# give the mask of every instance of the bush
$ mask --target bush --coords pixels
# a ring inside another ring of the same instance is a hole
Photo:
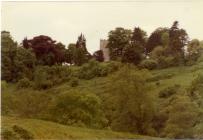
[[[173,56],[166,56],[168,57],[164,56],[161,56],[158,61],[158,67],[161,68],[165,68],[170,67],[175,65],[174,58]]]
[[[167,109],[168,113],[168,119],[165,125],[164,132],[166,137],[178,139],[189,138],[194,138],[195,131],[194,126],[200,121],[199,119],[200,111],[196,103],[191,101],[191,99],[187,96],[183,95],[179,95],[174,97]]]
[[[200,56],[197,61],[198,62],[203,62],[203,50],[202,48],[202,52]]]
[[[62,83],[63,82],[69,81],[73,74],[73,70],[66,66],[60,66],[54,65],[52,66],[40,66],[36,68],[34,75],[34,79],[35,87],[38,89],[46,89]]]
[[[15,132],[20,135],[20,139],[21,138],[24,140],[30,140],[34,139],[32,134],[26,130],[21,127],[20,127],[16,125],[14,125],[13,128],[14,132]]]
[[[57,122],[64,124],[80,126],[95,127],[102,127],[103,125],[102,119],[104,118],[101,112],[101,101],[96,95],[88,93],[85,93],[79,92],[75,90],[71,90],[71,91],[61,94],[57,97],[53,106],[50,110],[51,114],[50,119]]]
[[[49,76],[45,68],[46,67],[41,67],[37,68],[34,74],[34,78],[35,88],[40,89],[46,89],[52,87],[53,83],[51,80],[48,80]]]
[[[108,72],[108,70],[107,66],[102,65],[98,62],[94,60],[90,60],[92,61],[88,61],[90,62],[85,64],[80,68],[79,73],[79,78],[88,80],[93,78],[96,77],[100,77],[107,76]]]
[[[6,129],[7,130],[3,130],[1,133],[2,138],[5,140],[19,140],[19,139],[16,135],[16,134],[11,131]]]
[[[29,89],[27,90],[22,90],[13,95],[10,95],[10,99],[7,99],[7,102],[10,102],[11,102],[8,107],[8,109],[12,114],[16,114],[21,117],[31,118],[36,117],[34,118],[39,118],[44,117],[44,116],[48,109],[48,105],[51,105],[51,97],[46,92],[34,91],[30,91]]]
[[[77,78],[73,78],[70,82],[70,86],[73,87],[75,87],[79,85],[79,82]]]
[[[156,81],[160,80],[169,79],[173,77],[175,75],[172,73],[161,73],[159,74],[158,74],[149,78],[148,81],[152,82],[150,81]]]
[[[108,70],[108,73],[111,73],[116,71],[123,65],[119,62],[115,61],[112,61],[108,62],[106,66]]]
[[[32,82],[27,78],[22,78],[24,79],[20,79],[17,84],[17,88],[27,88],[32,87]]]
[[[7,88],[8,86],[7,82],[3,80],[2,82],[1,80],[1,89],[3,90]]]
[[[145,59],[147,60],[143,60],[140,65],[141,68],[145,68],[151,70],[156,68],[158,64],[157,63],[155,60],[151,59]]]
[[[159,97],[161,98],[165,98],[169,97],[174,94],[176,94],[178,90],[180,87],[180,85],[173,85],[175,86],[168,87],[164,89],[159,92]]]

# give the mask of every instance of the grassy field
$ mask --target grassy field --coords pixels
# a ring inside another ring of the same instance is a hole
[[[60,124],[47,121],[40,120],[34,119],[23,119],[11,117],[2,117],[2,122],[3,130],[8,130],[13,131],[12,128],[15,124],[16,125],[26,130],[32,134],[34,135],[34,139],[101,139],[122,138],[126,138],[130,139],[134,138],[139,139],[156,139],[156,138],[144,136],[136,135],[128,133],[112,132],[114,131],[106,130],[98,130],[85,128],[75,127],[63,125]]]

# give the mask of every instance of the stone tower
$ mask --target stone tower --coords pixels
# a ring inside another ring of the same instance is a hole
[[[109,55],[110,51],[109,53],[109,48],[107,48],[108,41],[104,39],[100,39],[100,50],[102,50],[104,58],[104,60],[105,62],[110,60],[110,53]]]

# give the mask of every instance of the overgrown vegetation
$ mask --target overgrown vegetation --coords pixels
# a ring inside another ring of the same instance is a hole
[[[145,31],[138,27],[132,31],[128,29],[118,28],[109,32],[108,45],[110,52],[111,61],[107,62],[103,62],[103,54],[99,50],[92,56],[87,50],[85,37],[81,34],[75,44],[69,44],[67,48],[61,43],[53,40],[47,36],[37,36],[30,40],[24,39],[21,45],[14,41],[9,32],[2,31],[2,79],[1,83],[2,97],[2,116],[8,116],[47,120],[61,124],[87,128],[102,129],[107,129],[157,137],[178,138],[203,138],[203,71],[203,56],[202,52],[203,48],[201,41],[194,39],[189,41],[188,36],[185,30],[178,27],[178,23],[176,20],[170,28],[157,28],[148,38]],[[33,139],[34,137],[31,133],[22,127],[13,124],[11,129],[4,129],[1,136],[5,139]],[[187,52],[183,50],[187,44]]]

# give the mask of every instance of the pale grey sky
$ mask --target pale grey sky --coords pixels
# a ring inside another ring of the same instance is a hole
[[[99,39],[107,39],[108,32],[116,27],[122,27],[132,29],[137,25],[147,32],[148,35],[158,27],[170,27],[175,20],[179,20],[180,27],[185,29],[189,35],[190,38],[197,38],[201,40],[203,39],[203,0],[162,0],[152,0],[148,2],[140,0],[138,1],[128,1],[106,2],[102,1],[98,2],[59,2],[2,2],[2,15],[1,30],[6,30],[10,31],[14,39],[20,43],[24,37],[31,38],[38,35],[47,35],[56,40],[61,42],[67,46],[70,43],[75,43],[78,36],[82,32],[85,36],[87,40],[87,47],[90,52],[93,52],[99,49]]]

